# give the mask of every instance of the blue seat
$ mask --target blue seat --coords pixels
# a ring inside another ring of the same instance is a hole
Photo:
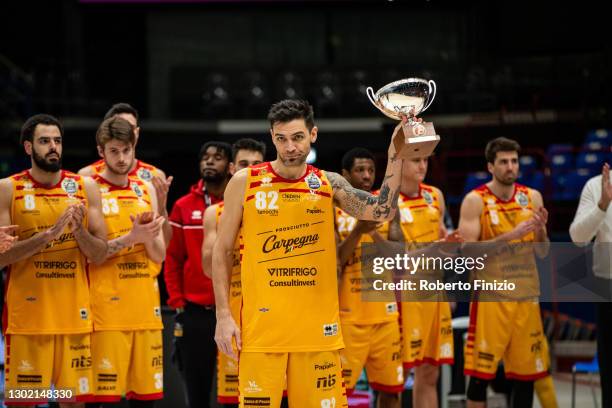
[[[525,174],[529,174],[535,171],[537,167],[537,163],[536,159],[532,156],[528,155],[525,155],[520,157],[519,161],[520,167],[521,172]]]
[[[605,129],[597,129],[588,132],[585,141],[585,143],[597,141],[605,144],[612,145],[612,131]]]
[[[576,161],[576,168],[581,169],[587,169],[592,172],[600,172],[603,165],[606,161],[608,155],[602,152],[582,152],[577,155]]]
[[[564,173],[574,168],[574,158],[572,153],[556,153],[549,156],[550,166],[552,174],[556,175]]]
[[[530,173],[523,173],[518,177],[518,182],[527,186],[534,189],[541,191],[544,189],[544,173],[541,171],[534,171]]]
[[[464,189],[464,195],[468,193],[472,190],[489,181],[491,177],[489,173],[482,171],[476,172],[468,173],[465,184]]]
[[[589,374],[589,383],[591,390],[595,407],[598,407],[596,394],[595,389],[593,383],[593,375],[599,374],[598,357],[596,353],[592,361],[588,362],[578,362],[572,366],[572,400],[571,407],[575,408],[576,382],[576,374],[580,373],[584,373]]]
[[[588,169],[578,169],[571,172],[566,175],[565,181],[560,199],[569,201],[572,200],[576,200],[579,198],[583,188],[587,181],[596,174]]]
[[[583,152],[584,151],[599,151],[608,152],[610,148],[610,146],[607,142],[597,141],[591,141],[589,142],[585,142],[582,147]]]

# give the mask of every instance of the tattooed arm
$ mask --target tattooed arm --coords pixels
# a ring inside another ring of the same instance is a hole
[[[330,172],[325,172],[329,180],[333,189],[334,199],[337,205],[350,215],[361,220],[382,221],[391,220],[395,214],[400,190],[400,185],[402,174],[403,160],[398,157],[394,141],[399,137],[398,133],[401,129],[401,122],[395,129],[388,150],[388,160],[385,175],[382,182],[379,195],[375,196],[368,192],[354,188],[350,184],[345,178],[336,173]]]

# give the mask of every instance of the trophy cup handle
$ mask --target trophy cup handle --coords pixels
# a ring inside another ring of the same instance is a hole
[[[375,97],[375,92],[374,92],[372,87],[367,87],[366,90],[366,94],[368,98],[373,105],[378,108],[378,105],[376,104]]]
[[[431,104],[434,101],[436,93],[436,88],[437,90],[436,84],[433,80],[429,80],[431,81],[428,81],[429,87],[429,91],[430,89],[429,95],[431,95],[431,97],[426,105],[421,112],[425,111]]]

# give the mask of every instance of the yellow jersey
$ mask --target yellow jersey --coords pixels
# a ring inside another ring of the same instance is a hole
[[[419,194],[415,197],[409,197],[402,193],[400,194],[398,208],[400,215],[401,228],[406,242],[411,244],[418,243],[430,243],[441,239],[440,228],[442,217],[441,203],[438,191],[431,186],[421,183],[419,186]]]
[[[332,188],[324,172],[309,165],[301,178],[292,180],[284,178],[275,173],[270,163],[266,162],[249,168],[243,202],[242,228],[244,248],[242,261],[242,289],[243,303],[241,315],[243,342],[243,350],[250,352],[303,352],[336,350],[344,347],[339,321],[336,244],[334,230],[333,193]]]
[[[535,233],[531,232],[518,240],[512,241],[508,252],[503,253],[499,256],[491,257],[485,262],[486,267],[481,274],[488,281],[495,279],[499,281],[505,279],[516,284],[516,289],[512,291],[495,291],[498,295],[516,298],[529,298],[539,295],[539,278],[532,245],[530,244],[523,245],[519,243],[530,243],[535,241]],[[473,190],[483,200],[483,208],[480,219],[481,230],[479,240],[484,241],[489,240],[512,230],[520,223],[532,217],[534,208],[531,188],[515,183],[514,193],[508,201],[501,200],[485,184]]]
[[[92,322],[90,314],[90,300],[87,279],[86,262],[73,235],[67,226],[62,234],[39,252],[28,258],[13,264],[9,267],[4,324],[6,333],[33,335],[86,333],[92,331]],[[10,177],[12,184],[11,222],[19,225],[18,240],[25,240],[52,227],[68,206],[82,200],[87,207],[87,196],[83,177],[67,171],[61,171],[61,179],[56,185],[49,187],[37,183],[27,170]],[[87,217],[83,223],[87,226]]]
[[[157,277],[161,265],[151,261],[147,255],[144,244],[137,244],[129,248],[125,248],[113,255],[101,265],[90,265],[90,285],[94,330],[131,330],[162,329],[159,291]],[[130,177],[127,186],[116,186],[98,174],[93,176],[100,189],[103,213],[107,228],[109,241],[129,233],[132,227],[131,216],[152,210],[149,192],[145,184],[135,177]]]
[[[369,234],[363,234],[352,255],[343,268],[340,284],[339,301],[341,322],[352,324],[376,324],[396,320],[398,316],[397,305],[396,301],[384,301],[382,294],[375,294],[373,288],[373,281],[382,279],[381,275],[372,274],[365,276],[362,272],[362,265],[361,258],[362,254],[361,245],[375,242]],[[336,228],[341,239],[346,239],[357,223],[356,219],[336,206],[335,211]],[[383,238],[388,239],[389,222],[383,222],[377,231]],[[372,298],[364,299],[364,295],[368,297],[367,290]],[[384,281],[391,281],[389,277]]]

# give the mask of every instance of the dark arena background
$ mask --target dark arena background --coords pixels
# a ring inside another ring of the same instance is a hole
[[[379,170],[385,167],[387,143],[394,125],[369,103],[364,88],[378,88],[400,78],[417,77],[435,80],[439,90],[431,107],[421,117],[434,123],[442,139],[429,163],[427,182],[440,187],[445,194],[450,217],[446,224],[457,225],[461,200],[468,191],[489,180],[483,151],[487,141],[501,135],[515,139],[522,145],[520,182],[541,191],[549,216],[548,230],[552,241],[570,241],[568,229],[575,213],[582,187],[609,160],[612,141],[612,51],[609,14],[585,3],[566,5],[555,2],[474,2],[402,0],[340,1],[243,0],[223,1],[108,1],[3,1],[0,7],[0,176],[4,177],[29,167],[29,161],[17,139],[24,119],[41,111],[57,116],[65,125],[63,168],[75,171],[97,159],[94,134],[106,111],[116,102],[128,102],[139,110],[141,134],[136,156],[174,176],[168,199],[168,208],[199,179],[198,150],[208,140],[234,141],[244,136],[266,141],[269,161],[275,158],[265,114],[272,103],[282,99],[300,97],[311,101],[319,130],[315,166],[340,172],[340,157],[352,147],[366,147],[375,153]],[[571,366],[577,361],[590,361],[595,353],[595,307],[588,303],[543,304],[545,329],[554,352],[552,365],[560,406],[571,406]],[[165,308],[165,399],[156,406],[185,407],[180,380],[171,360],[172,312]],[[597,374],[591,384],[587,376],[579,377],[576,406],[590,406],[599,390]],[[462,371],[444,374],[442,389],[458,395],[464,393]],[[459,398],[442,398],[441,406],[462,406]],[[467,315],[466,304],[458,306],[456,316]],[[384,172],[378,171],[377,187]]]

